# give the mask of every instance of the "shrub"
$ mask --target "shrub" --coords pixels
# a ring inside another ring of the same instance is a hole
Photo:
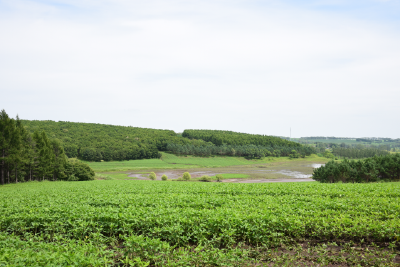
[[[189,181],[191,178],[191,176],[189,172],[185,172],[182,177],[184,179],[182,180]]]
[[[208,176],[208,175],[204,175],[198,179],[201,181],[207,182],[211,182],[212,181],[211,177]]]
[[[156,180],[156,175],[154,172],[150,173],[149,178],[149,179],[154,180]]]
[[[219,175],[216,175],[217,182],[221,182],[223,180],[223,176],[221,174],[217,174]]]
[[[168,179],[167,175],[163,174],[161,178],[163,181],[167,181]]]
[[[336,157],[328,150],[326,150],[323,155],[324,155],[325,158],[329,158],[333,159]]]
[[[80,161],[76,159],[69,159],[66,164],[65,166],[65,170],[66,178],[68,181],[83,181],[94,180],[95,174],[95,173],[91,167],[87,164]]]
[[[292,150],[290,154],[289,155],[290,158],[299,158],[300,156],[300,155],[296,150]]]

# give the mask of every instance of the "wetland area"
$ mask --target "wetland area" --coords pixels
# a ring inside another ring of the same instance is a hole
[[[266,158],[258,160],[250,160],[227,157],[220,157],[208,158],[206,163],[204,163],[205,158],[189,157],[178,157],[174,155],[163,153],[163,157],[159,161],[166,164],[164,169],[162,164],[153,161],[153,168],[146,162],[151,160],[142,160],[142,165],[131,166],[132,170],[118,170],[101,172],[101,175],[111,177],[112,179],[133,180],[149,180],[148,175],[150,172],[154,172],[160,181],[163,174],[167,175],[169,180],[175,180],[182,176],[183,172],[189,172],[194,180],[205,175],[212,177],[220,173],[224,178],[222,182],[239,183],[292,182],[311,182],[313,170],[322,166],[328,161],[328,159],[315,156],[297,159],[281,158]],[[123,168],[129,168],[128,160]],[[101,163],[104,165],[113,163]],[[212,164],[215,159],[216,165]],[[239,162],[232,162],[233,159]]]

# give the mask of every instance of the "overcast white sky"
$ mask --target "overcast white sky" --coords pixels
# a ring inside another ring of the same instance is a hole
[[[204,0],[200,1],[154,0],[0,0],[0,107],[13,117],[17,114],[23,119],[86,122],[166,129],[181,131],[185,129],[217,129],[263,134],[288,136],[291,126],[293,136],[400,137],[400,0],[385,1],[371,0],[308,0],[259,1],[253,0]]]

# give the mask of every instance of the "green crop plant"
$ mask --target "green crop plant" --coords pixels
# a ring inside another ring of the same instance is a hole
[[[400,183],[267,183],[255,184],[221,183],[156,183],[144,180],[99,180],[76,182],[34,182],[0,186],[0,266],[131,266],[231,266],[293,266],[333,265],[394,266],[394,258],[399,253],[400,227]]]

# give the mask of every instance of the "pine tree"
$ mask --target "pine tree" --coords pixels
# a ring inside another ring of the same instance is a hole
[[[67,158],[66,157],[64,150],[60,141],[56,139],[54,139],[50,141],[51,146],[54,157],[53,158],[53,180],[57,181],[57,178],[59,178],[63,175],[64,171],[64,167],[66,163]]]
[[[4,109],[0,112],[0,134],[1,132],[0,138],[1,160],[2,161],[1,168],[1,181],[2,185],[4,185],[5,179],[5,173],[7,170],[7,174],[9,178],[9,164],[8,159],[9,161],[8,155],[11,148],[12,143],[13,125],[14,124],[12,119],[10,119]]]

